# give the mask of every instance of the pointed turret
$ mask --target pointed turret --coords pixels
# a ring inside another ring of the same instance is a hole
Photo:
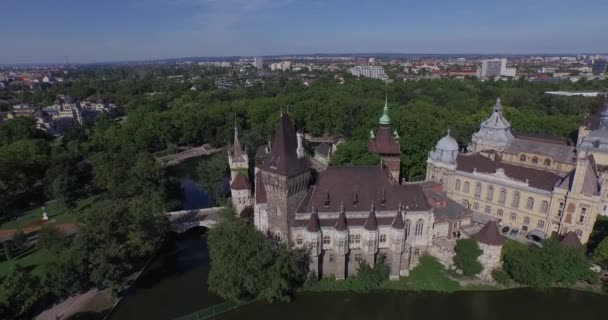
[[[404,230],[405,226],[404,222],[403,215],[401,208],[401,204],[400,203],[399,209],[391,225],[392,228],[398,230]]]
[[[501,99],[499,98],[497,98],[494,108],[494,111],[502,115],[503,108],[501,103]]]
[[[484,225],[480,231],[470,237],[480,242],[488,245],[497,246],[501,246],[505,241],[504,237],[500,233],[497,225],[494,220],[490,220]]]
[[[383,110],[383,114],[379,120],[379,124],[382,126],[388,126],[391,124],[391,120],[388,114],[388,98],[387,93],[385,99],[385,104]]]
[[[232,147],[232,151],[233,161],[240,161],[242,158],[243,150],[240,143],[238,136],[238,129],[236,120],[236,116],[235,118],[234,131],[234,141]]]
[[[307,231],[312,233],[316,233],[320,231],[320,226],[318,214],[316,209],[313,209],[313,211],[310,216],[306,229]]]
[[[364,229],[370,231],[374,231],[378,230],[377,220],[376,217],[375,212],[375,208],[373,203],[369,214],[366,220],[364,225]]]
[[[341,207],[340,213],[337,220],[335,226],[334,224],[334,228],[338,231],[343,232],[348,230],[347,223],[346,219],[345,212],[343,205]]]
[[[260,167],[261,169],[285,176],[293,176],[309,169],[310,165],[306,157],[298,157],[298,141],[296,133],[288,114],[283,113],[281,117],[277,128],[269,155]]]

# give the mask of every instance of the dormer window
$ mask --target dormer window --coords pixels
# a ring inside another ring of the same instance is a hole
[[[330,196],[328,191],[326,194],[326,198],[324,204],[325,207],[329,207],[330,203]]]

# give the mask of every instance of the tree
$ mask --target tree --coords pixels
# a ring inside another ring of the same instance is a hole
[[[58,229],[51,225],[47,225],[42,228],[39,233],[38,241],[37,245],[39,249],[44,250],[54,255],[58,254],[66,248],[68,244],[68,240],[66,236]]]
[[[288,300],[295,290],[302,285],[308,272],[306,256],[303,252],[290,249],[284,245],[275,243],[251,225],[243,222],[230,210],[226,210],[223,214],[221,222],[210,231],[208,240],[211,263],[211,269],[209,275],[209,289],[225,299],[237,302],[244,302],[259,298],[271,301],[278,300]]]
[[[28,236],[24,233],[23,229],[20,228],[19,227],[13,236],[13,241],[16,248],[19,249],[23,247],[26,243],[28,239]]]
[[[3,243],[3,247],[6,259],[9,260],[11,260],[13,256],[12,253],[12,249],[10,244],[9,241],[4,241]]]
[[[199,183],[203,190],[213,198],[217,203],[221,203],[226,197],[226,193],[225,178],[228,171],[228,163],[224,154],[217,154],[201,162],[197,167],[197,174]]]
[[[386,258],[384,254],[380,254],[373,268],[365,261],[361,261],[357,269],[357,274],[353,277],[350,278],[351,286],[354,290],[366,292],[380,287],[382,283],[389,278],[390,268],[386,262]]]
[[[543,242],[541,248],[534,246],[524,250],[514,250],[504,255],[504,261],[503,268],[513,280],[519,283],[535,287],[546,287],[556,284],[565,284],[572,285],[579,281],[583,281],[591,283],[597,282],[597,275],[592,272],[589,267],[589,263],[582,249],[573,248],[561,245],[557,240],[548,240]]]
[[[593,261],[600,266],[605,269],[608,268],[608,237],[602,240],[596,248],[594,252],[593,253]]]
[[[465,276],[474,276],[478,274],[483,270],[483,266],[478,260],[478,258],[483,252],[479,247],[477,243],[474,239],[458,239],[455,248],[456,255],[454,257],[454,263],[458,269],[462,271]]]
[[[29,271],[18,264],[17,263],[11,271],[2,282],[2,289],[6,295],[8,304],[11,311],[15,318],[27,318],[27,316],[31,311],[33,306],[39,302],[45,294],[44,288],[40,286],[40,279]]]

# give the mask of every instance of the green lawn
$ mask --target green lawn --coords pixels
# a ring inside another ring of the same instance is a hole
[[[426,255],[420,259],[420,264],[410,271],[409,277],[401,277],[398,281],[387,281],[382,288],[400,290],[409,290],[418,291],[427,290],[432,291],[451,292],[462,289],[457,281],[450,279],[444,267],[433,257]]]
[[[49,219],[55,223],[70,223],[75,222],[77,213],[91,205],[96,198],[96,196],[91,197],[78,201],[74,210],[74,214],[69,214],[65,206],[60,202],[53,200],[46,203],[46,208],[49,215]],[[39,207],[25,212],[22,216],[17,219],[6,222],[0,225],[0,230],[16,229],[28,227],[30,223],[37,221],[42,219],[42,207]]]
[[[35,246],[17,254],[10,260],[6,260],[5,256],[0,258],[0,279],[3,279],[6,275],[10,273],[14,265],[18,263],[21,267],[30,268],[35,275],[43,276],[46,264],[51,257],[50,255],[43,251],[37,250]],[[6,298],[1,286],[0,287],[0,302],[5,302]]]

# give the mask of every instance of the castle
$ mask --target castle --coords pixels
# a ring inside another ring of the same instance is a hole
[[[248,178],[249,158],[240,144],[236,126],[234,142],[228,153],[231,172],[232,203],[238,212],[249,206],[253,207],[255,227],[279,241],[310,250],[310,270],[320,276],[334,275],[339,280],[356,273],[359,262],[364,261],[373,266],[380,255],[384,255],[391,270],[390,279],[408,275],[410,270],[417,265],[422,254],[436,252],[436,242],[466,236],[476,239],[482,248],[486,275],[499,262],[504,233],[527,235],[544,238],[553,233],[561,235],[576,233],[579,241],[586,242],[605,195],[598,174],[598,165],[594,159],[595,152],[603,151],[595,141],[594,148],[577,149],[561,142],[539,137],[514,136],[502,112],[502,107],[498,100],[493,112],[473,136],[468,152],[463,152],[449,131],[428,155],[426,182],[404,182],[400,177],[400,145],[398,131],[392,130],[387,101],[377,129],[370,132],[368,151],[381,157],[381,166],[329,166],[320,173],[311,186],[311,164],[303,145],[303,133],[295,130],[288,114],[282,113],[272,142],[258,148],[256,152],[253,189]],[[597,136],[596,130],[606,130],[606,146],[608,151],[608,129],[589,127],[587,141]],[[608,110],[604,125],[608,128]]]
[[[538,135],[513,134],[508,120],[504,117],[501,103],[499,98],[489,118],[481,123],[480,130],[473,134],[467,153],[460,153],[457,141],[448,134],[439,141],[428,157],[426,179],[441,183],[448,197],[471,209],[474,213],[474,220],[480,222],[496,219],[505,232],[544,239],[554,235],[564,235],[573,231],[583,243],[587,242],[598,214],[605,213],[607,204],[606,196],[608,192],[603,171],[608,163],[608,103],[605,103],[599,117],[582,127],[579,134],[579,142],[577,146],[570,145],[562,139]]]

